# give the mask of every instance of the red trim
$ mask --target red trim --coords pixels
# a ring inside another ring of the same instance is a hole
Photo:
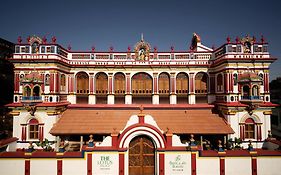
[[[226,72],[224,75],[224,82],[223,86],[224,84],[225,93],[229,92],[228,78],[228,74]]]
[[[257,138],[260,142],[262,139],[261,126],[262,125],[258,125],[257,129],[258,127],[258,138]]]
[[[166,147],[166,141],[162,133],[155,127],[151,125],[145,123],[141,124],[137,123],[139,124],[136,124],[132,125],[125,129],[119,137],[118,141],[118,145],[120,145],[120,143],[124,136],[126,134],[131,130],[138,127],[146,127],[151,129],[155,131],[159,134],[162,139],[164,143],[164,145],[162,146]],[[146,131],[156,136],[154,133],[152,133],[149,131],[141,129],[137,129],[139,130],[135,130],[134,132],[139,131]],[[129,136],[133,133],[129,133],[124,140],[126,140],[128,136]],[[124,146],[125,145],[120,146],[123,148]],[[159,143],[161,143],[160,140],[159,141],[158,139]],[[156,137],[157,139],[159,138],[157,137]],[[123,143],[124,145],[124,142]]]
[[[17,92],[19,91],[19,74],[15,74],[14,87],[14,91]]]
[[[43,82],[41,85],[41,92],[44,92],[45,90],[45,84],[44,73],[42,73],[41,76],[41,78]]]
[[[119,153],[119,175],[124,175],[124,154],[120,153],[122,154]]]
[[[145,131],[150,133],[156,137],[159,143],[161,143],[159,139],[155,134],[150,131],[142,129],[136,129],[138,130],[133,130],[135,131],[130,133],[125,137],[124,141],[125,139],[126,140],[132,133],[139,131]],[[123,132],[120,136],[118,140],[118,145],[120,145],[120,143],[125,133],[129,132],[127,131],[125,132]],[[161,136],[164,143],[163,148],[167,147],[166,146],[166,142],[162,134],[159,136]],[[123,143],[121,146],[121,148],[124,148],[124,146],[125,140]],[[139,126],[131,125],[135,127],[132,127],[135,128]],[[132,128],[128,127],[131,131]],[[156,131],[158,134],[160,133]],[[142,126],[144,125],[139,125],[141,126]],[[136,124],[138,125],[140,124]],[[154,128],[153,130],[155,130]]]
[[[26,139],[26,125],[22,125],[22,141],[25,141]]]
[[[54,74],[52,74],[54,73],[50,74],[50,92],[54,92]]]
[[[256,157],[252,157],[251,161],[252,165],[252,175],[257,175],[257,158]]]
[[[189,75],[190,83],[190,93],[194,93],[194,73],[190,73]]]
[[[126,73],[126,93],[129,94],[131,93],[131,85],[130,87],[131,84],[130,73]]]
[[[154,73],[153,76],[153,83],[154,91],[153,89],[154,93],[158,93],[158,86],[157,77],[157,73]]]
[[[144,115],[138,115],[139,121],[140,124],[144,124]]]
[[[191,173],[192,175],[196,175],[196,152],[191,152]]]
[[[27,159],[25,161],[25,175],[30,175],[30,161],[31,160]]]
[[[62,175],[62,160],[57,160],[57,175]]]
[[[165,157],[164,153],[159,153],[159,175],[164,175],[165,173],[165,165],[164,167],[165,163]]]
[[[88,154],[87,157],[87,175],[92,175],[92,154]]]
[[[18,138],[14,137],[9,138],[0,140],[0,147],[5,146],[3,145],[7,145],[18,140]]]
[[[220,175],[225,175],[225,161],[224,157],[220,157]]]
[[[56,73],[55,76],[55,81],[56,85],[55,83],[56,87],[55,85],[56,89],[55,87],[55,92],[59,92],[60,88],[59,89],[60,85],[60,82],[59,73]]]

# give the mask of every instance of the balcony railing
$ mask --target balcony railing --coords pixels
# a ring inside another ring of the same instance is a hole
[[[24,102],[42,102],[42,96],[23,96],[21,101]]]
[[[241,100],[261,100],[261,97],[259,96],[243,96],[242,95]]]

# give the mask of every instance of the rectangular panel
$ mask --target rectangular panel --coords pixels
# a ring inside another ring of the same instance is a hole
[[[174,175],[187,175],[191,174],[191,158],[190,154],[176,153],[166,153],[165,156],[165,174]]]
[[[119,165],[119,158],[118,153],[107,153],[103,152],[105,153],[97,153],[93,154],[93,160],[92,164],[93,170],[93,175],[118,175]]]
[[[1,159],[0,162],[0,174],[3,175],[24,175],[25,165],[25,160],[23,159]]]
[[[30,162],[30,174],[33,175],[41,174],[48,175],[55,175],[57,171],[57,160],[55,159],[31,159]],[[49,166],[46,166],[47,165]],[[45,173],[42,173],[43,172]]]

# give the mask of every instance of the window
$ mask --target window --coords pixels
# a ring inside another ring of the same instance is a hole
[[[263,74],[261,73],[260,72],[259,76],[262,81],[261,80],[261,85],[263,85]]]
[[[38,42],[34,42],[32,45],[32,53],[39,53],[39,43]]]
[[[38,123],[39,124],[38,120],[34,119],[31,119],[28,124],[29,126],[29,139],[39,139],[39,127]]]
[[[45,76],[45,85],[48,86],[50,85],[50,75],[48,74],[46,75]]]
[[[222,90],[223,92],[223,77],[220,73],[217,77],[217,91],[221,92]]]
[[[234,85],[237,85],[238,81],[238,77],[237,73],[234,73],[233,76]]]
[[[255,137],[255,123],[253,119],[249,118],[245,121],[245,138],[248,139],[254,139]]]
[[[61,77],[60,82],[61,80],[61,91],[65,91],[66,89],[66,78],[64,74],[62,74]]]

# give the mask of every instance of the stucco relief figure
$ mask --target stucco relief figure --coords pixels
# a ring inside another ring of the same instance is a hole
[[[145,49],[143,48],[142,47],[139,51],[139,56],[140,60],[145,60]]]

